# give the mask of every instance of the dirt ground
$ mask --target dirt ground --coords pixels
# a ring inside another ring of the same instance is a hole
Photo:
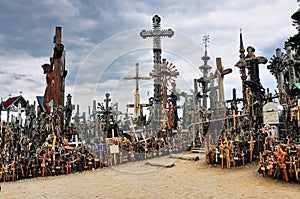
[[[257,166],[255,164],[240,168],[222,169],[218,166],[214,167],[209,167],[203,158],[198,161],[193,161],[174,159],[166,157],[154,160],[157,161],[176,164],[169,168],[153,166],[148,165],[148,160],[120,165],[115,167],[98,169],[93,171],[86,171],[82,173],[60,176],[30,179],[20,181],[1,183],[0,199],[27,198],[93,198],[154,198],[197,198],[201,199],[236,198],[287,198],[292,199],[300,198],[300,184],[294,183],[287,183],[283,180],[276,180],[261,176],[257,171]]]

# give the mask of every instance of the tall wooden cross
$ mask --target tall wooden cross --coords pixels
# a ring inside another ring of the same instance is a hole
[[[248,69],[250,76],[250,80],[254,81],[254,82],[258,83],[260,82],[259,73],[259,64],[265,64],[267,63],[267,59],[265,57],[259,56],[255,56],[254,51],[255,53],[255,49],[252,47],[250,46],[246,48],[248,53],[245,59],[247,63]]]
[[[139,87],[139,80],[150,80],[151,78],[152,77],[144,76],[139,76],[139,65],[140,64],[136,63],[136,75],[132,77],[126,77],[123,79],[128,80],[135,80],[136,84],[135,96],[135,100],[133,105],[132,104],[128,104],[127,107],[131,107],[133,106],[134,108],[135,117],[138,118],[142,115],[140,115],[141,113],[140,106],[144,106],[140,104],[140,100]]]
[[[222,110],[226,107],[223,107],[224,99],[224,85],[223,80],[224,82],[224,76],[232,72],[232,68],[224,69],[222,65],[221,58],[217,57],[216,60],[217,69],[219,73],[218,78],[219,97],[220,106],[221,110]],[[225,117],[226,112],[222,111],[221,111],[220,114],[221,117]]]
[[[61,88],[61,62],[62,64],[61,58],[62,57],[57,54],[58,46],[60,46],[62,43],[62,28],[60,27],[56,27],[55,31],[55,35],[53,41],[54,45],[55,43],[53,58],[52,58],[54,63],[55,69],[54,67],[55,75],[55,79],[54,86],[55,90],[54,101],[54,107],[57,107],[63,103],[61,97],[62,97]]]
[[[154,63],[154,69],[156,69],[160,70],[162,66],[161,65],[161,38],[163,37],[167,37],[171,38],[174,34],[174,32],[172,29],[162,30],[160,27],[161,18],[157,15],[156,15],[152,18],[153,26],[153,30],[143,30],[140,32],[140,36],[144,39],[151,37],[153,38],[153,43]],[[154,131],[159,130],[160,126],[162,108],[161,85],[162,84],[158,81],[160,80],[156,78],[154,80],[154,106],[153,123],[153,127]]]
[[[52,60],[52,64],[54,64],[55,79],[54,84],[54,96],[53,103],[54,101],[53,107],[55,108],[62,107],[64,106],[65,84],[65,78],[67,74],[67,70],[65,70],[65,55],[64,46],[62,43],[62,27],[57,26],[55,30],[55,35],[53,41],[55,45]],[[64,120],[64,115],[61,111],[59,114],[61,123],[60,125],[61,129],[64,125],[63,126]]]

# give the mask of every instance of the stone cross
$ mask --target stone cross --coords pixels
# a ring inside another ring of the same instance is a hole
[[[286,64],[283,62],[285,61],[284,59],[285,57],[280,48],[277,48],[276,50],[276,54],[271,57],[269,62],[270,64],[266,67],[270,70],[271,74],[275,76],[277,80],[279,93],[279,99],[281,104],[286,103],[286,99],[287,95],[285,81],[284,74],[285,68],[288,68]],[[287,61],[286,63],[288,63]]]
[[[299,68],[298,61],[293,59],[292,51],[292,47],[288,42],[285,46],[286,56],[284,62],[285,62],[285,66],[288,70],[288,75],[289,89],[293,89],[292,88],[295,83],[297,83],[297,78],[296,71],[297,71],[299,75]],[[295,63],[297,64],[292,64]]]

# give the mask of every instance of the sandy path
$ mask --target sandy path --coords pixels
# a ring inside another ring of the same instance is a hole
[[[287,183],[282,180],[273,180],[268,178],[264,178],[256,171],[257,165],[249,166],[244,168],[224,169],[217,167],[209,168],[207,164],[202,160],[196,162],[192,161],[170,159],[165,157],[160,161],[171,161],[175,163],[175,166],[168,168],[164,168],[145,165],[146,161],[125,164],[117,167],[101,169],[63,176],[30,179],[16,182],[1,183],[2,190],[0,193],[0,198],[6,198],[10,199],[15,198],[115,198],[206,198],[214,199],[221,198],[286,198],[293,199],[300,198],[300,185],[295,183]]]

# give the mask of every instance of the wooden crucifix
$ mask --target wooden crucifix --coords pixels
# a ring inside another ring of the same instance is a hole
[[[247,47],[247,49],[248,54],[245,59],[247,63],[248,69],[250,76],[250,80],[255,81],[253,82],[258,83],[260,82],[259,75],[259,64],[265,64],[267,63],[267,59],[265,57],[259,56],[255,56],[254,51],[255,53],[255,49],[251,46]]]
[[[55,31],[55,35],[53,41],[55,45],[53,52],[53,56],[51,57],[50,58],[50,64],[45,64],[41,66],[44,70],[44,74],[46,74],[46,79],[47,85],[44,96],[43,104],[48,115],[50,114],[50,108],[49,103],[52,99],[53,101],[53,108],[56,108],[64,105],[64,80],[67,74],[67,71],[65,70],[64,59],[62,62],[62,58],[64,54],[64,46],[61,42],[61,27],[56,27]],[[64,120],[62,112],[59,116],[60,116],[61,122],[60,126],[63,127],[63,122]]]
[[[224,82],[224,76],[232,72],[232,68],[224,69],[222,65],[221,58],[217,57],[216,60],[216,62],[217,68],[220,74],[218,79],[219,89],[219,97],[221,102],[225,101],[224,100],[224,85],[223,80]]]
[[[62,43],[62,28],[60,27],[56,27],[55,31],[55,35],[53,41],[55,45],[54,50],[53,57],[52,57],[54,65],[55,76],[54,87],[55,92],[54,99],[54,107],[63,106],[64,104],[64,96],[61,94],[64,93],[64,88],[62,88],[62,82],[63,82],[66,75],[64,70],[64,66],[61,65],[65,62],[62,59],[64,51],[64,46]]]
[[[61,27],[56,27],[55,31],[55,35],[53,41],[55,45],[53,52],[53,56],[51,57],[50,58],[50,64],[45,64],[41,66],[44,70],[44,74],[48,74],[46,76],[47,85],[44,96],[44,100],[43,103],[45,108],[48,115],[50,114],[50,108],[49,103],[53,98],[53,108],[56,108],[64,106],[64,95],[65,87],[64,83],[67,72],[65,69],[65,55],[64,46],[61,41],[61,36],[62,34]],[[61,125],[62,128],[64,119],[62,113],[60,113]]]

